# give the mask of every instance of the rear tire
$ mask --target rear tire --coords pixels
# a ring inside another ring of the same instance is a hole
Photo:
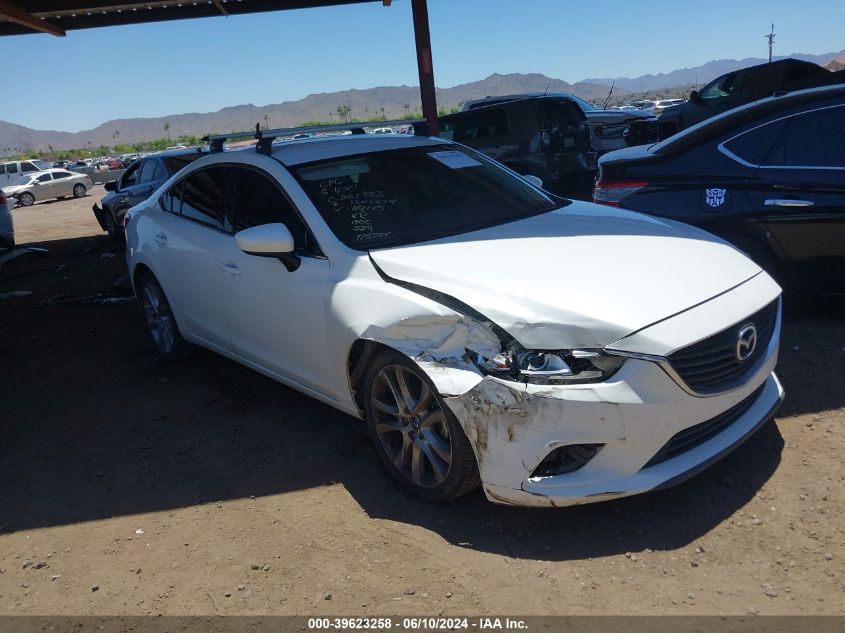
[[[144,273],[137,282],[137,299],[142,308],[149,336],[155,350],[161,359],[168,362],[184,357],[188,350],[188,344],[181,335],[174,315],[164,292],[157,280],[151,273]]]
[[[459,422],[445,403],[427,374],[405,356],[393,350],[384,350],[374,357],[364,378],[363,396],[365,416],[370,434],[383,465],[402,487],[427,500],[437,502],[448,502],[466,494],[478,486],[480,479],[476,460],[471,446]]]
[[[86,196],[86,188],[83,184],[79,183],[73,186],[73,198],[79,198]]]

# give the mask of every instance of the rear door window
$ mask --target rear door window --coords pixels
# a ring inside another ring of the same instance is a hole
[[[15,174],[18,173],[18,167],[16,163],[11,163],[7,164],[7,173],[11,174]]]
[[[502,108],[480,108],[468,115],[458,119],[455,126],[454,137],[456,141],[475,141],[500,135],[507,135],[509,131],[506,114]]]
[[[795,115],[788,120],[788,124],[779,142],[766,159],[766,166],[779,167],[845,167],[845,104]]]
[[[787,124],[787,119],[781,119],[752,129],[729,140],[724,143],[724,148],[743,162],[755,166],[762,165],[770,151],[780,137]]]
[[[154,179],[153,178],[157,163],[157,160],[153,159],[149,159],[144,161],[140,169],[138,180],[139,184],[150,182]]]

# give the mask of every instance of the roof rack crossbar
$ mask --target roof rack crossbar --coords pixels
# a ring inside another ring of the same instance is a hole
[[[257,123],[254,131],[204,136],[201,140],[210,144],[210,152],[215,153],[223,151],[225,142],[242,139],[258,139],[256,149],[259,153],[270,154],[272,142],[281,137],[290,137],[300,134],[320,133],[342,131],[349,131],[353,134],[364,134],[366,128],[375,128],[404,125],[413,126],[415,134],[427,134],[426,123],[425,119],[402,119],[371,122],[360,122],[341,124],[305,126],[264,130]]]

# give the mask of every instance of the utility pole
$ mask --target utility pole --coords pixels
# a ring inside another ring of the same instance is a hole
[[[774,24],[771,25],[771,30],[770,34],[764,35],[768,40],[769,55],[768,58],[769,63],[773,62],[772,61],[772,48],[774,39],[776,34],[774,32]]]

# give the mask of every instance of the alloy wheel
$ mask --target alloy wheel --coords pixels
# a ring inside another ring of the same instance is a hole
[[[415,485],[425,488],[433,488],[441,485],[449,474],[453,459],[452,443],[446,418],[439,401],[426,382],[412,370],[399,364],[385,365],[375,376],[370,396],[374,419],[373,424],[378,439],[387,456],[400,474]]]
[[[173,351],[176,339],[176,323],[170,307],[159,286],[151,281],[144,285],[141,295],[141,302],[148,328],[156,346],[163,354],[169,354]]]
[[[25,193],[20,195],[18,199],[20,204],[23,206],[32,206],[34,203],[34,196],[29,193]]]

